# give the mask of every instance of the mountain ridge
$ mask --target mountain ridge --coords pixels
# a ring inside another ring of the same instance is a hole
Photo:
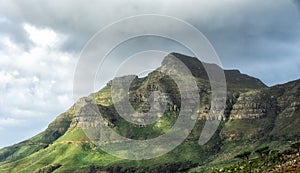
[[[121,160],[97,150],[95,145],[88,139],[78,124],[76,112],[85,101],[90,97],[94,97],[99,109],[105,112],[103,116],[108,126],[124,136],[136,139],[146,139],[158,136],[166,132],[175,121],[180,109],[180,100],[177,89],[171,79],[156,71],[152,72],[145,78],[134,78],[129,95],[130,102],[136,110],[143,111],[148,110],[149,106],[147,99],[153,91],[161,90],[169,93],[168,106],[169,111],[152,126],[139,127],[128,123],[119,117],[114,109],[110,93],[110,83],[98,92],[92,94],[87,97],[82,98],[64,113],[60,115],[50,124],[46,130],[28,140],[0,150],[0,168],[1,172],[20,171],[40,171],[54,167],[56,172],[65,172],[79,169],[88,172],[91,168],[111,172],[115,169],[134,170],[172,170],[187,169],[204,163],[208,159],[211,163],[219,159],[218,155],[231,154],[227,149],[241,142],[252,140],[256,141],[253,147],[268,143],[286,143],[290,140],[300,139],[299,131],[295,128],[300,120],[298,116],[300,104],[299,89],[300,80],[292,81],[285,84],[268,87],[259,80],[234,70],[224,70],[228,86],[226,106],[221,124],[217,132],[205,146],[196,149],[197,143],[194,143],[199,137],[202,128],[210,109],[210,88],[207,74],[201,62],[196,58],[191,57],[176,53],[170,53],[181,61],[191,70],[193,75],[197,80],[197,84],[200,89],[201,103],[198,113],[198,121],[193,130],[185,142],[167,155],[154,160],[137,162]],[[173,157],[178,157],[182,151],[186,161],[177,162]],[[71,160],[76,159],[75,155],[87,161],[79,161],[80,165],[74,167],[75,162]],[[168,66],[170,62],[165,58],[160,68]],[[56,152],[55,148],[61,152],[74,151],[74,153],[68,153],[63,156]],[[217,155],[214,157],[196,155],[202,153]],[[33,168],[26,168],[26,163],[33,162]],[[213,64],[205,64],[213,69],[219,67]],[[128,166],[128,162],[138,168]],[[95,152],[99,154],[99,158],[95,156]],[[108,160],[110,161],[104,162],[100,159]],[[47,160],[46,156],[52,158]],[[166,160],[161,163],[161,159]]]

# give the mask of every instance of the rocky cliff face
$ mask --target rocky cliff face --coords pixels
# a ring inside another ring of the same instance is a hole
[[[265,117],[269,110],[276,109],[276,114],[278,119],[292,117],[299,109],[299,94],[300,88],[299,81],[295,81],[287,84],[275,86],[273,87],[261,90],[254,90],[240,94],[239,97],[233,107],[233,109],[231,112],[230,119],[235,119],[256,118],[261,118]]]
[[[229,119],[233,120],[238,119],[255,119],[262,118],[266,117],[268,113],[272,108],[276,107],[275,100],[271,98],[270,94],[264,91],[257,91],[253,90],[255,91],[250,91],[245,93],[241,93],[233,106],[232,110],[230,114]]]

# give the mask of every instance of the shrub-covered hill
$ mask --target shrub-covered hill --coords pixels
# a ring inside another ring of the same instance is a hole
[[[95,98],[96,106],[101,113],[107,126],[123,136],[133,139],[141,140],[154,138],[168,132],[177,119],[180,109],[181,98],[177,86],[171,78],[158,71],[153,71],[143,78],[134,77],[128,93],[130,103],[137,112],[148,112],[150,107],[148,99],[153,91],[159,91],[167,93],[167,102],[166,111],[158,117],[152,125],[139,126],[128,122],[118,115],[113,103],[111,95],[111,81],[100,91],[79,100],[68,110],[59,116],[50,124],[46,130],[28,140],[0,150],[0,172],[95,172],[99,171],[110,172],[175,172],[200,171],[209,171],[214,167],[230,166],[238,163],[237,154],[245,151],[254,150],[263,146],[268,146],[272,149],[285,150],[289,147],[289,141],[300,139],[298,127],[300,119],[299,114],[300,96],[300,80],[281,85],[270,87],[265,86],[260,80],[241,73],[237,70],[224,70],[227,81],[227,96],[226,105],[219,128],[209,142],[204,145],[199,145],[198,140],[205,122],[211,120],[207,117],[210,109],[211,93],[208,78],[202,63],[196,58],[190,57],[176,53],[172,53],[166,57],[159,69],[163,70],[168,68],[174,56],[183,62],[191,71],[199,88],[200,104],[197,114],[197,121],[192,131],[183,143],[167,154],[153,159],[136,161],[121,159],[110,155],[99,149],[87,136],[83,129],[84,125],[80,120],[86,118],[84,114],[78,114],[78,110],[84,109],[84,105],[90,102],[90,98]],[[219,66],[212,64],[205,65],[220,70]],[[129,75],[121,78],[125,80]]]

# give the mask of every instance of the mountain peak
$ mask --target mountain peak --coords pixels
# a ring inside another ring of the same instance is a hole
[[[176,58],[183,62],[190,70],[194,77],[200,78],[203,79],[208,80],[207,69],[212,70],[218,71],[223,70],[224,72],[227,83],[227,85],[239,85],[240,87],[251,88],[251,89],[258,88],[262,88],[267,87],[262,81],[249,75],[243,74],[238,70],[237,69],[229,70],[225,70],[216,64],[208,63],[200,61],[198,58],[189,56],[174,52],[172,52],[165,57],[162,63],[162,67],[161,68],[165,67],[168,68],[168,66],[172,65],[172,58]]]

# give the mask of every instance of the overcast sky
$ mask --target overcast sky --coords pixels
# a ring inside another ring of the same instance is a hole
[[[19,1],[15,0],[1,0],[0,5],[0,136],[0,148],[28,138],[41,131],[60,113],[64,112],[74,101],[72,95],[74,72],[80,52],[89,39],[98,31],[107,25],[125,17],[143,14],[158,14],[172,16],[186,21],[193,25],[205,35],[214,47],[220,58],[224,68],[230,69],[234,68],[260,79],[269,86],[276,84],[283,83],[300,78],[300,2],[296,0],[180,0],[96,0],[89,1],[81,0],[51,0],[46,1],[34,0]],[[155,41],[155,45],[149,49],[157,49],[161,48],[165,51],[187,53],[185,50],[167,40],[149,38],[145,40],[133,42],[126,46],[127,54],[148,49],[146,44],[140,44]],[[110,62],[112,66],[116,63],[117,59]],[[108,77],[104,70],[101,75]]]

